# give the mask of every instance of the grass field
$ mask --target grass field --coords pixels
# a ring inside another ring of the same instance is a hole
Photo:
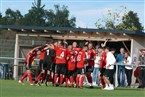
[[[96,87],[93,89],[88,89],[87,87],[82,89],[74,88],[57,87],[52,87],[51,85],[47,87],[45,86],[31,86],[27,83],[25,83],[25,85],[20,84],[16,81],[8,80],[0,80],[0,97],[145,97],[145,89],[135,89],[119,88],[115,88],[115,90],[113,91],[104,91],[99,88],[100,87]]]

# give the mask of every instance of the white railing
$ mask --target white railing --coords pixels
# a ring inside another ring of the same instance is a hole
[[[116,65],[116,69],[115,80],[115,87],[119,86],[118,85],[118,79],[117,81],[118,75],[118,68],[119,64],[113,64]],[[20,58],[6,57],[0,57],[0,59],[14,60],[21,60],[22,61],[26,59],[24,58]],[[137,65],[133,64],[124,64],[119,66],[126,66],[134,68],[133,69],[137,67]],[[34,61],[39,62],[40,59],[36,58],[35,60],[34,58]],[[23,65],[12,65],[15,66],[25,66]],[[145,67],[145,65],[138,65],[144,67]]]

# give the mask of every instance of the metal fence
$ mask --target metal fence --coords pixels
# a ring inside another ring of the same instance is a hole
[[[15,42],[15,40],[12,40],[0,39],[0,57],[14,57]],[[45,43],[46,41],[41,40],[43,41],[37,40],[19,40],[19,44],[20,46],[23,45],[27,46],[28,44],[29,46],[32,45],[32,46],[35,45],[41,45]],[[8,63],[12,64],[15,62],[13,60],[1,59],[0,58],[0,62]],[[21,55],[22,54],[18,55],[21,56]]]
[[[0,39],[0,64],[1,62],[0,69],[0,79],[11,79],[12,77],[13,70],[14,66],[13,63],[14,65],[14,54],[15,44],[15,40]],[[26,40],[26,39],[24,40],[20,39],[19,42],[19,46],[25,45],[26,46],[41,45],[45,43],[47,41],[43,40],[38,40],[34,39],[36,40],[30,39]],[[24,58],[20,58],[19,60],[19,67],[18,71],[19,69],[18,73],[20,77],[21,76],[25,70],[24,66],[23,65],[22,60],[24,60]],[[20,53],[19,54],[20,57],[26,57],[24,56],[22,54],[22,53]],[[28,50],[26,50],[26,52],[23,53],[23,54],[25,53],[26,56]],[[36,61],[35,64],[37,64]],[[23,49],[22,47],[21,49]],[[26,47],[25,49],[27,49]]]

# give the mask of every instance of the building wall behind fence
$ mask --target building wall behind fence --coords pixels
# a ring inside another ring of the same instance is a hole
[[[14,54],[15,44],[15,40],[0,39],[0,57],[11,57],[14,58]],[[42,41],[38,40],[40,41],[34,40],[19,40],[19,44],[22,45],[30,45],[28,46],[33,45],[41,45],[45,43],[45,41]],[[2,59],[0,58],[0,62],[9,63],[9,64],[13,64],[15,62],[11,59]]]
[[[137,36],[133,37],[131,45],[131,55],[133,60],[136,59],[136,64],[134,65],[137,65],[139,54],[139,50],[145,48],[145,37],[140,36]],[[132,84],[134,84],[136,79],[134,76],[134,74],[132,77],[133,81],[132,79]],[[135,68],[134,69],[135,71]]]
[[[15,41],[13,40],[0,39],[0,57],[10,57],[14,57],[14,51]],[[0,58],[0,62],[11,63],[13,63],[13,60],[2,59]]]

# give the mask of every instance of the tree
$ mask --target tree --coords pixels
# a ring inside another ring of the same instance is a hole
[[[61,8],[59,5],[54,5],[54,10],[51,9],[47,10],[44,9],[45,5],[43,5],[41,4],[41,0],[34,0],[34,3],[33,1],[32,6],[28,13],[23,16],[23,14],[22,16],[19,10],[14,11],[10,9],[10,8],[6,10],[5,15],[3,18],[1,14],[0,15],[0,22],[1,24],[12,25],[20,25],[33,26],[31,25],[36,26],[44,26],[61,27],[75,27],[76,18],[75,17],[71,17],[70,19],[70,13],[67,6],[64,6],[64,4]]]
[[[21,19],[24,17],[20,14],[22,13],[18,10],[14,11],[9,8],[5,11],[5,15],[3,18],[1,15],[1,24],[12,25],[10,24],[16,25],[20,25],[21,21]]]
[[[95,24],[97,28],[108,29],[116,29],[116,28],[118,25],[118,23],[119,25],[122,21],[121,15],[122,17],[127,11],[125,6],[120,6],[120,9],[116,9],[114,12],[110,10],[109,9],[107,14],[103,16],[103,18],[98,19],[96,23]]]
[[[75,26],[76,18],[74,17],[69,18],[69,15],[70,13],[67,6],[64,6],[64,4],[61,8],[59,5],[54,5],[55,10],[54,8],[54,10],[50,9],[46,14],[46,19],[47,17],[46,21],[46,25],[48,26],[59,27],[75,27],[76,25]]]
[[[0,25],[2,22],[2,14],[0,12]]]
[[[11,24],[15,25],[19,25],[20,24],[20,20],[21,20],[23,16],[22,16],[20,11],[18,10],[14,11],[9,8],[8,8],[5,13],[5,17],[4,15],[3,19],[5,22],[5,24],[11,25]]]
[[[117,28],[120,29],[132,30],[136,30],[143,31],[143,28],[140,22],[139,23],[139,19],[136,12],[135,14],[133,11],[129,11],[125,16],[123,16],[122,20],[123,22],[118,25]]]
[[[143,26],[142,28],[140,21],[139,23],[139,17],[138,19],[137,13],[135,13],[132,11],[127,11],[127,8],[124,6],[120,6],[120,9],[117,9],[113,12],[110,10],[109,9],[107,15],[103,16],[103,18],[98,19],[96,23],[95,24],[98,29],[100,28],[103,29],[114,29],[129,30],[138,30],[142,31],[143,30]]]
[[[38,1],[35,0],[34,3],[32,3],[33,6],[32,7],[27,14],[26,13],[23,19],[23,25],[34,25],[37,26],[35,25],[44,26],[45,24],[45,10],[44,9],[45,5],[41,5],[41,0],[36,0]]]

